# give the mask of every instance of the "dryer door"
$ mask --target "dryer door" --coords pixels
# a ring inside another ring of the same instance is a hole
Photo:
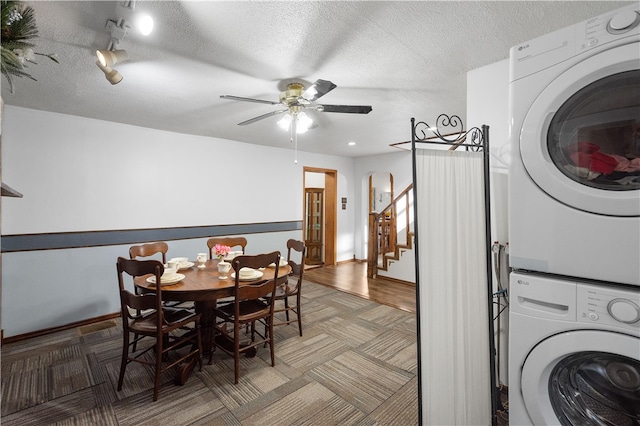
[[[541,189],[559,202],[583,211],[610,216],[640,216],[640,72],[639,43],[635,42],[611,49],[590,57],[570,68],[551,82],[533,103],[524,120],[520,138],[520,149],[523,163],[529,175]]]
[[[524,403],[531,420],[537,425],[635,424],[640,417],[640,338],[611,331],[580,330],[557,334],[543,341],[534,347],[526,359],[522,370],[521,385]]]

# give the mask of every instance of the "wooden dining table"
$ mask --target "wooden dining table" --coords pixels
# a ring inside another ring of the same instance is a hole
[[[183,279],[173,284],[161,286],[163,301],[194,302],[196,313],[201,313],[201,323],[202,345],[204,354],[208,354],[212,349],[213,345],[212,336],[212,330],[215,320],[214,310],[218,299],[234,296],[235,279],[231,277],[235,270],[231,269],[226,277],[222,279],[217,267],[219,259],[209,259],[201,269],[195,264],[189,268],[181,269],[177,273],[184,275]],[[156,292],[156,283],[151,283],[147,280],[151,275],[134,278],[134,284],[142,292]],[[176,376],[176,383],[181,384],[185,383],[196,362],[195,358],[189,363],[180,367]],[[276,267],[261,268],[262,276],[252,281],[241,281],[248,284],[275,278]],[[291,271],[291,267],[287,265],[278,267],[278,277],[286,277]]]

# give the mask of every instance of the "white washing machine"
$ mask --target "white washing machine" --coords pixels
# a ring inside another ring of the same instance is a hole
[[[638,425],[640,421],[640,288],[633,286],[571,281],[563,277],[529,273],[511,273],[510,285],[509,425]]]
[[[509,94],[511,161],[509,176],[509,228],[510,264],[512,268],[634,285],[640,285],[640,2],[513,47],[510,52],[510,85]]]

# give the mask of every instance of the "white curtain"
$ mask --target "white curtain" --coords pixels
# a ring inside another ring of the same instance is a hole
[[[425,425],[491,425],[491,398],[486,261],[483,159],[482,153],[416,149],[416,188],[419,264],[419,306],[420,323],[422,418]]]

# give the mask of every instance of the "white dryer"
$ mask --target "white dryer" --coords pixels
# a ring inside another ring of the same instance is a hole
[[[509,228],[510,264],[512,268],[635,285],[640,284],[640,7],[637,3],[513,47],[510,52],[510,81],[509,94],[511,161],[509,176]]]
[[[510,425],[637,425],[640,421],[640,288],[632,286],[598,284],[568,280],[547,275],[526,273],[512,273],[510,283],[509,421]]]

